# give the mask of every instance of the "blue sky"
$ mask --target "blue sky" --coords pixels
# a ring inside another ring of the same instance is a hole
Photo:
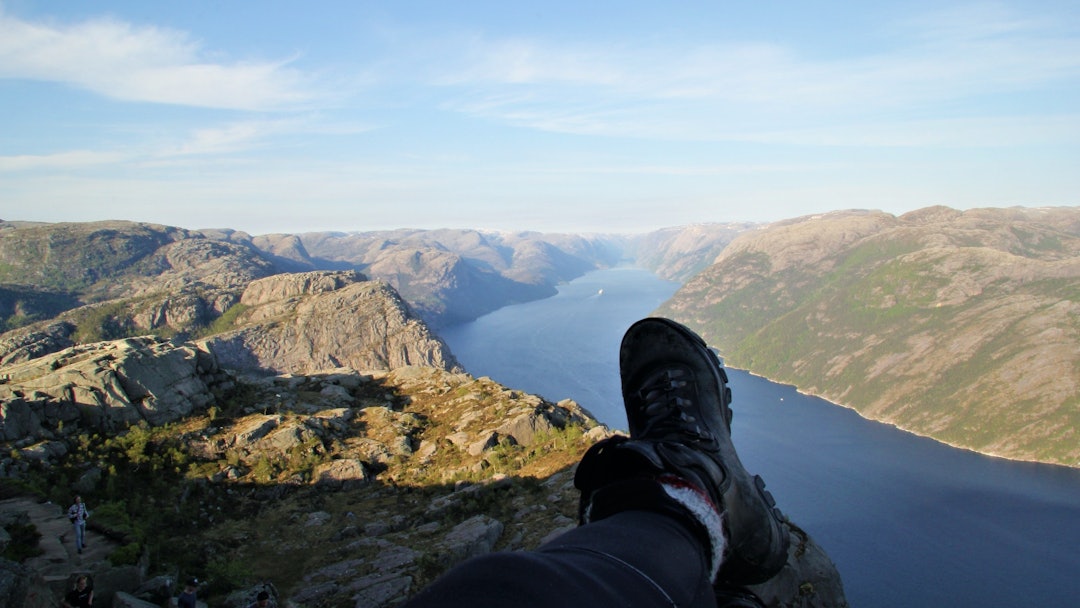
[[[126,219],[195,228],[228,227],[253,233],[443,227],[576,232],[635,232],[700,222],[769,221],[839,209],[866,208],[898,213],[939,203],[957,208],[1080,205],[1080,3],[1040,1],[978,3],[920,2],[558,2],[207,2],[60,2],[0,0],[0,219],[50,221]]]

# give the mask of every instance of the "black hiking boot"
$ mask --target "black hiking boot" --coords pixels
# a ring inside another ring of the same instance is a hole
[[[650,476],[676,475],[703,491],[723,517],[723,531],[727,541],[716,581],[722,584],[748,585],[763,582],[777,573],[787,561],[790,540],[783,519],[761,477],[750,475],[740,462],[730,438],[731,396],[726,374],[718,358],[694,332],[675,322],[660,318],[646,318],[632,325],[624,336],[620,351],[620,367],[623,397],[629,423],[630,439],[617,437],[594,446],[581,461],[575,481],[582,492],[583,509],[592,501],[592,490],[602,490],[605,484]]]

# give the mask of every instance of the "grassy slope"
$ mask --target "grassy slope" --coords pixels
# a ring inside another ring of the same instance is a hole
[[[898,219],[875,224],[862,218],[840,230],[850,217],[829,218],[832,227],[813,226],[813,231],[847,233],[849,240],[824,238],[794,257],[786,246],[805,238],[797,226],[755,236],[752,243],[738,243],[718,264],[686,285],[662,311],[690,322],[718,345],[731,364],[852,407],[865,415],[951,444],[1011,458],[1080,465],[1080,371],[1080,269],[1076,263],[1077,237],[1038,223],[1016,226],[1014,220],[980,221],[977,226],[958,225],[963,217],[930,224],[915,224]]]

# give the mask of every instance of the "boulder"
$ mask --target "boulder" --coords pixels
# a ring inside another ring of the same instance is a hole
[[[143,337],[75,346],[28,361],[5,366],[0,373],[5,381],[0,386],[0,439],[14,441],[27,437],[48,438],[52,432],[69,433],[80,426],[99,431],[114,431],[144,420],[155,426],[174,421],[205,408],[213,398],[209,388],[217,368],[213,356],[189,344],[176,345],[150,337]]]
[[[354,487],[371,481],[374,477],[365,464],[357,459],[340,459],[317,465],[313,471],[312,480],[314,484],[341,488]]]
[[[539,434],[550,432],[556,428],[548,417],[544,416],[542,411],[533,411],[516,416],[497,428],[496,433],[500,435],[513,437],[517,444],[527,446],[532,445]]]
[[[95,604],[101,603],[108,605],[118,593],[133,594],[141,585],[146,573],[138,566],[132,565],[109,567],[107,561],[95,566],[90,575],[95,592]]]
[[[441,555],[447,565],[455,564],[471,557],[484,554],[492,551],[503,531],[504,525],[499,521],[486,515],[481,514],[470,518],[457,525],[448,532],[439,545]]]
[[[140,599],[149,601],[160,606],[174,597],[174,593],[184,590],[182,588],[178,589],[175,580],[172,576],[164,575],[160,575],[151,578],[142,583],[133,594]]]
[[[58,608],[59,604],[52,591],[42,577],[21,564],[6,559],[0,558],[0,608]]]

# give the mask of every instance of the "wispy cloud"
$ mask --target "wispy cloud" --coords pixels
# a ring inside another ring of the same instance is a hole
[[[0,172],[31,171],[41,169],[67,169],[91,167],[112,164],[127,159],[128,155],[115,153],[88,151],[82,150],[43,155],[24,155],[0,156]]]
[[[464,50],[438,66],[441,72],[432,82],[457,92],[447,105],[458,111],[511,124],[559,132],[678,139],[747,139],[747,130],[760,130],[764,140],[780,129],[788,140],[809,125],[863,123],[885,115],[907,119],[927,115],[927,109],[938,103],[950,104],[955,117],[964,115],[961,104],[999,94],[1028,93],[1078,85],[1080,78],[1080,41],[1067,25],[1015,14],[997,5],[975,6],[929,15],[882,30],[883,42],[871,52],[840,58],[816,57],[812,50],[753,41],[730,41],[702,44],[679,43],[650,47],[646,44],[554,44],[538,39],[488,39],[473,35],[465,44],[455,38],[453,46]],[[1015,134],[1020,124],[988,121],[987,125],[1001,124]],[[982,103],[979,113],[1003,112]]]
[[[73,24],[34,23],[7,15],[0,9],[0,78],[16,78],[64,83],[120,100],[242,110],[271,110],[300,107],[313,102],[315,86],[307,74],[289,67],[289,60],[216,62],[208,60],[200,44],[183,32],[150,26],[138,26],[110,19],[95,19]]]
[[[825,127],[770,131],[766,130],[730,134],[728,138],[761,143],[833,146],[946,147],[966,147],[990,149],[997,147],[1070,144],[1080,140],[1080,113],[1047,116],[989,117],[936,119],[928,120],[903,120],[891,122],[858,123]]]
[[[165,166],[182,158],[187,162],[194,159],[205,158],[220,162],[220,157],[249,151],[272,145],[273,138],[297,135],[323,135],[340,136],[367,132],[376,128],[368,125],[329,123],[317,117],[298,117],[286,119],[241,121],[196,129],[180,136],[175,143],[158,143],[152,146],[141,145],[138,149],[128,149],[117,152],[80,150],[42,155],[20,155],[0,156],[0,173],[23,172],[39,170],[70,170],[133,163],[143,166]]]

